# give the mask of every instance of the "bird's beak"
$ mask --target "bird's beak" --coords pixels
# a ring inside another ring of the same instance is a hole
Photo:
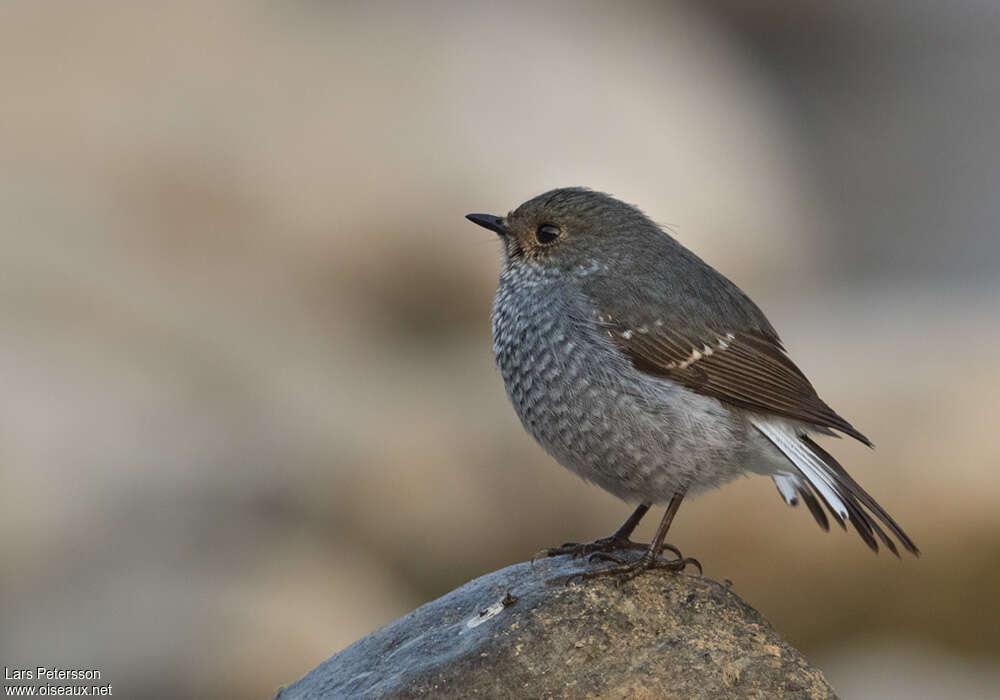
[[[503,223],[504,218],[486,214],[473,213],[466,215],[466,218],[476,224],[493,231],[502,236],[508,235],[509,231]]]

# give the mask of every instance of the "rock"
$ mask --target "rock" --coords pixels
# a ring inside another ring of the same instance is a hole
[[[571,575],[593,565],[566,556],[510,566],[477,579],[417,609],[334,655],[297,682],[279,691],[276,700],[310,700],[322,698],[550,698],[836,698],[822,674],[772,629],[762,616],[723,585],[704,577],[653,570],[626,582],[612,577],[566,582]]]

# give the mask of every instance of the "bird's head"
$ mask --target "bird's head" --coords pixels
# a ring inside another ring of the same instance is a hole
[[[579,187],[553,189],[527,201],[503,217],[484,214],[468,214],[467,219],[497,233],[503,241],[506,264],[516,266],[527,262],[566,270],[589,269],[596,265],[616,266],[652,244],[660,243],[668,237],[637,208],[603,193]]]

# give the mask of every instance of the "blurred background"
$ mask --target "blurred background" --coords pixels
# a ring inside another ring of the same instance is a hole
[[[1000,385],[1000,197],[1000,80],[1000,6],[991,2],[708,2],[693,3],[238,2],[4,2],[0,8],[0,549],[0,658],[5,666],[98,667],[120,698],[266,697],[373,629],[469,580],[559,542],[607,536],[632,509],[560,468],[521,431],[493,364],[488,317],[501,253],[495,237],[463,220],[468,211],[503,213],[552,186],[588,185],[638,204],[756,298],[825,399],[875,440],[874,452],[846,440],[827,445],[913,536],[925,554],[918,560],[872,555],[854,534],[819,531],[806,511],[784,507],[769,479],[744,479],[685,504],[670,539],[755,606],[849,698],[986,697],[1000,685],[1000,448],[996,439]],[[650,537],[658,512],[638,534]]]

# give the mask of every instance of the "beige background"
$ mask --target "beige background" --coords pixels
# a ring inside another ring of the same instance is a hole
[[[998,685],[1000,567],[998,242],[997,13],[989,4],[838,3],[836,9],[775,2],[746,5],[721,1],[695,4],[291,3],[4,3],[0,11],[0,488],[0,657],[4,665],[98,667],[123,697],[265,697],[372,629],[482,573],[526,558],[544,545],[608,535],[631,509],[559,468],[520,429],[492,364],[488,314],[499,263],[498,242],[462,218],[469,210],[501,213],[551,186],[585,184],[635,202],[756,298],[828,402],[874,439],[876,451],[842,440],[827,445],[913,536],[926,554],[919,560],[872,555],[853,534],[822,533],[804,510],[785,508],[768,480],[745,479],[684,505],[670,538],[764,613],[850,697],[982,697]]]

